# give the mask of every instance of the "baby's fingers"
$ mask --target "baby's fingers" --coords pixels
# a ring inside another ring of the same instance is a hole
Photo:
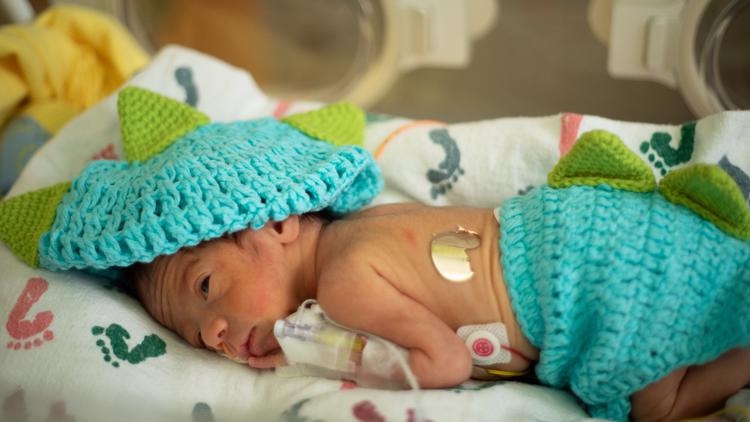
[[[253,368],[260,369],[265,369],[274,368],[280,366],[286,365],[286,360],[281,350],[280,349],[266,355],[258,357],[249,357],[247,360],[248,365]]]

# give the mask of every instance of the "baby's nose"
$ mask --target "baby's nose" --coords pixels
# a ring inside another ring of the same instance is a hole
[[[223,318],[215,318],[201,328],[201,336],[205,344],[211,348],[216,349],[221,349],[221,345],[225,340],[227,334],[228,324]]]

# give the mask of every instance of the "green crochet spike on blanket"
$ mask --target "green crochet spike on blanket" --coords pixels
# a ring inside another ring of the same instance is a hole
[[[659,189],[663,196],[671,202],[687,207],[702,217],[712,222],[719,228],[729,234],[744,240],[750,240],[750,212],[740,189],[732,178],[717,165],[696,164],[670,172],[661,180]]]
[[[366,120],[364,112],[358,107],[349,103],[337,103],[320,109],[304,113],[287,116],[281,120],[311,137],[329,142],[334,145],[339,146],[350,144],[362,146],[364,142],[364,131]]]
[[[614,188],[637,192],[650,192],[655,190],[656,184],[653,174],[648,165],[629,149],[623,143],[616,135],[602,130],[595,130],[582,135],[567,155],[563,157],[548,176],[548,185],[554,188],[564,188],[576,185],[583,186],[609,185]],[[750,240],[750,211],[739,188],[733,179],[717,165],[695,164],[669,173],[660,182],[659,191],[669,201],[686,207],[727,233],[744,240]]]
[[[26,263],[33,267],[38,267],[38,246],[41,236],[50,229],[54,221],[56,210],[62,199],[72,185],[69,181],[23,194],[0,202],[0,239],[9,246],[12,251]]]
[[[548,184],[555,188],[563,188],[578,185],[593,186],[604,184],[620,189],[638,192],[647,192],[655,190],[656,183],[652,172],[646,163],[624,145],[619,137],[609,132],[602,130],[595,130],[583,134],[577,141],[569,152],[560,161],[548,176]]]
[[[131,86],[122,90],[118,97],[118,108],[124,152],[128,162],[145,160],[162,151],[183,135],[202,125],[209,123],[210,119],[204,114],[186,104],[141,88]]]

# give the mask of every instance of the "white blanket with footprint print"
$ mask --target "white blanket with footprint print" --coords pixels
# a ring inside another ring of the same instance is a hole
[[[415,406],[420,399],[427,419],[433,421],[551,421],[588,419],[586,415],[569,394],[543,387],[510,382],[486,383],[469,382],[455,389],[422,392],[421,399],[409,392],[378,391],[356,388],[346,383],[314,378],[282,378],[269,371],[256,371],[206,351],[194,349],[154,322],[134,300],[92,276],[79,273],[54,273],[25,267],[3,244],[0,248],[0,315],[4,319],[0,357],[0,420],[7,421],[254,421],[413,421]],[[511,118],[450,125],[370,114],[365,146],[378,158],[386,180],[386,189],[375,201],[379,203],[412,200],[441,205],[454,204],[494,207],[502,200],[544,182],[546,174],[583,131],[603,128],[618,134],[631,148],[651,163],[657,177],[690,161],[718,163],[739,183],[747,200],[750,180],[750,112],[724,113],[684,125],[659,125],[619,122],[596,117],[571,114],[534,118]],[[171,46],[155,57],[151,65],[129,82],[191,103],[215,120],[224,121],[286,114],[313,108],[315,104],[272,101],[260,92],[248,73],[192,51]],[[73,178],[89,160],[122,158],[114,95],[72,121],[32,158],[9,195],[17,194]]]

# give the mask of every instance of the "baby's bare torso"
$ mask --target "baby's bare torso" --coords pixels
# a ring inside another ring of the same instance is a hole
[[[381,277],[397,290],[427,308],[455,332],[460,326],[502,322],[507,329],[511,347],[532,360],[538,359],[538,351],[524,338],[513,313],[509,297],[503,280],[499,251],[499,226],[491,209],[446,207],[426,207],[412,204],[373,208],[332,223],[326,229],[321,241],[330,257],[365,256]],[[460,228],[476,233],[480,240],[479,246],[466,251],[473,276],[467,281],[459,282],[448,280],[434,265],[431,244],[434,236],[455,231]],[[525,369],[530,363],[514,354],[510,363],[493,365],[492,368],[517,371]]]

